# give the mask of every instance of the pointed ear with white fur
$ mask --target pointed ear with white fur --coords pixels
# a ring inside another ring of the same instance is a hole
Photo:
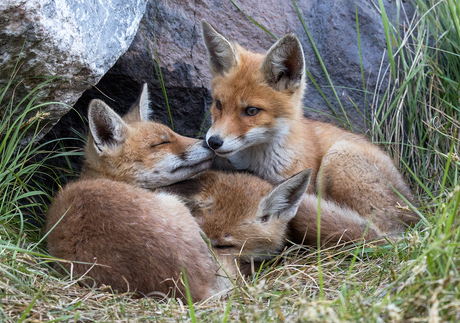
[[[130,124],[129,123],[145,121],[149,121],[152,114],[152,111],[149,106],[149,96],[148,87],[147,83],[144,83],[141,94],[138,99],[124,116],[123,119],[126,123]]]
[[[304,55],[301,44],[297,37],[291,33],[286,35],[279,40],[270,48],[260,66],[260,70],[266,82],[273,88],[278,91],[286,90],[295,91],[301,86],[304,78],[305,64]]]
[[[298,208],[309,185],[312,172],[311,168],[300,172],[276,186],[260,203],[259,207],[260,213],[259,220],[262,222],[269,222],[275,219],[279,219],[288,222],[296,215]]]
[[[233,47],[227,39],[226,39],[220,34],[208,23],[204,20],[202,20],[202,29],[204,41],[208,52],[210,70],[213,77],[227,73],[232,67],[237,65],[237,56]]]
[[[94,141],[94,145],[97,152],[100,153],[115,148],[123,143],[126,137],[127,127],[126,123],[121,119],[117,113],[112,110],[109,106],[102,101],[97,99],[95,99],[90,102],[88,113],[88,117],[91,135]]]

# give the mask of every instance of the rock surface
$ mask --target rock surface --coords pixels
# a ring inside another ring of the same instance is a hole
[[[185,0],[154,1],[150,0],[136,36],[129,49],[106,74],[97,85],[99,90],[93,88],[85,92],[74,108],[85,117],[89,101],[94,98],[103,99],[119,113],[123,113],[136,99],[144,82],[148,81],[155,118],[167,125],[171,124],[158,76],[149,51],[157,52],[175,129],[178,133],[196,136],[202,135],[210,124],[210,117],[206,119],[207,112],[212,102],[210,87],[211,76],[208,67],[206,52],[201,34],[201,20],[205,19],[225,36],[256,52],[266,52],[276,40],[252,22],[230,1],[204,0],[193,1]],[[338,0],[301,0],[297,4],[353,126],[363,131],[367,126],[351,101],[364,112],[364,97],[357,37],[355,2],[357,6],[361,40],[363,65],[367,92],[373,93],[378,82],[377,78],[382,59],[387,62],[385,50],[386,42],[379,9],[369,0],[346,1]],[[278,37],[293,31],[302,42],[308,69],[335,110],[340,114],[340,109],[292,2],[275,0],[253,1],[234,0],[243,11]],[[306,114],[312,118],[334,121],[331,110],[311,81],[307,80],[308,86],[305,99]],[[76,112],[72,111],[54,128],[48,139],[69,137],[69,128],[75,128],[84,134],[87,130]],[[384,0],[388,17],[394,21],[396,16],[396,1]],[[413,10],[408,3],[403,6],[408,17],[412,17]],[[367,94],[367,102],[371,102],[372,95]]]
[[[162,1],[150,0],[146,13],[140,24],[140,28],[130,48],[100,82],[98,88],[115,101],[107,101],[121,112],[135,100],[143,81],[149,83],[156,118],[170,126],[169,116],[159,81],[146,42],[152,51],[157,50],[175,129],[182,133],[195,134],[199,133],[208,108],[211,104],[210,89],[211,76],[208,68],[205,48],[201,36],[201,19],[205,19],[229,39],[236,41],[245,47],[258,52],[266,52],[275,40],[252,22],[230,1],[203,0],[199,1],[178,0]],[[351,101],[364,110],[364,97],[356,28],[355,1],[329,0],[304,0],[298,2],[298,6],[351,122],[356,128],[365,129],[365,123]],[[295,9],[292,3],[275,0],[260,1],[237,1],[239,7],[278,37],[293,31],[300,39],[303,45],[308,69],[335,110],[340,114],[340,109]],[[386,42],[379,9],[369,0],[357,0],[357,7],[360,30],[364,75],[368,92],[373,93],[377,83],[377,77],[386,46]],[[305,102],[306,114],[313,117],[327,119],[322,113],[333,115],[332,110],[309,79]],[[105,98],[93,88],[85,94],[76,106],[84,114],[89,100],[94,97]],[[384,0],[388,16],[394,20],[396,16],[396,1]],[[413,12],[408,4],[403,4],[407,14],[410,18]],[[308,109],[321,111],[316,113]]]
[[[39,89],[38,95],[42,102],[61,102],[68,105],[55,105],[47,106],[44,112],[49,113],[43,134],[63,116],[91,84],[96,84],[107,71],[128,48],[138,29],[139,23],[145,11],[147,0],[108,0],[104,1],[78,0],[1,0],[0,7],[0,87],[4,87],[14,72],[14,66],[18,62],[20,67],[16,75],[14,84],[20,83],[14,92],[15,99],[21,99],[45,79],[36,77],[56,76],[60,77]]]

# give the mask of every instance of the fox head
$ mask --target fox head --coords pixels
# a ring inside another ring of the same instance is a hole
[[[147,84],[144,84],[142,92],[138,100],[131,108],[127,114],[122,118],[101,100],[95,99],[90,102],[88,113],[88,118],[90,130],[85,150],[85,160],[82,175],[87,176],[104,177],[109,179],[131,183],[150,189],[171,184],[183,180],[206,170],[210,167],[214,153],[206,147],[204,141],[181,136],[174,132],[169,127],[148,120],[150,115]]]
[[[210,241],[213,249],[216,254],[223,257],[237,258],[242,262],[248,262],[250,258],[260,262],[271,257],[281,251],[286,243],[285,238],[288,224],[295,215],[309,184],[312,171],[308,169],[293,176],[274,187],[269,183],[249,174],[229,174],[215,173],[207,179],[207,183],[203,185],[203,190],[194,197],[195,203],[199,204],[200,210],[194,214],[197,222]]]
[[[211,109],[213,124],[207,133],[206,138],[208,144],[219,156],[228,157],[239,151],[251,146],[275,141],[282,145],[285,138],[293,124],[303,117],[302,102],[305,86],[305,64],[303,51],[299,39],[293,34],[287,34],[279,40],[270,48],[265,56],[247,51],[237,44],[229,42],[206,22],[202,20],[202,28],[204,40],[208,53],[210,70],[213,77],[212,88],[213,103]]]

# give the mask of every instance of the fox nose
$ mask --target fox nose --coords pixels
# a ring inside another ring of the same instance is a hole
[[[223,145],[223,141],[219,135],[212,135],[207,141],[208,145],[214,150],[218,149],[219,148]]]

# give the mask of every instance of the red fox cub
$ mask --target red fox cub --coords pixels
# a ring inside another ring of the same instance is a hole
[[[333,125],[307,119],[303,115],[302,102],[305,86],[305,66],[304,55],[300,42],[294,34],[288,34],[276,42],[265,55],[250,52],[235,43],[230,43],[203,20],[202,27],[204,40],[208,51],[210,71],[213,76],[212,85],[213,104],[211,110],[213,123],[206,135],[207,144],[221,157],[225,157],[235,169],[247,170],[266,180],[276,183],[306,168],[313,168],[312,184],[307,192],[315,194],[320,190],[323,198],[345,206],[359,213],[366,221],[371,221],[384,235],[405,231],[407,226],[418,223],[419,217],[399,206],[406,204],[396,191],[410,201],[414,200],[411,191],[387,154],[361,136],[341,129]]]
[[[318,197],[310,194],[300,195],[302,201],[299,205],[295,216],[269,218],[267,211],[260,213],[257,208],[261,201],[272,188],[270,183],[255,176],[243,173],[228,173],[212,171],[208,171],[192,178],[160,189],[175,195],[181,196],[202,229],[210,240],[215,252],[224,255],[239,255],[238,260],[242,273],[247,274],[252,260],[260,262],[269,258],[272,254],[286,245],[286,239],[298,244],[317,245],[317,221]],[[381,237],[382,233],[372,224],[367,221],[354,211],[331,202],[321,200],[321,233],[320,240],[322,246],[334,246],[341,242],[355,241],[364,238],[368,240]],[[285,202],[284,208],[290,207],[297,197],[292,195]],[[266,216],[258,219],[257,212]],[[268,245],[277,246],[272,251]],[[311,173],[311,169],[304,172]],[[274,192],[280,192],[279,188]]]
[[[210,167],[214,153],[204,145],[204,141],[180,136],[169,128],[156,122],[147,122],[150,114],[147,84],[145,84],[141,96],[135,104],[122,119],[110,108],[100,100],[93,100],[90,104],[88,114],[90,132],[85,150],[85,160],[82,170],[82,178],[103,178],[130,183],[146,189],[153,189],[183,180],[206,170]]]
[[[56,197],[47,215],[48,246],[50,254],[65,261],[60,262],[59,270],[92,278],[96,284],[110,285],[114,289],[122,292],[133,291],[146,295],[165,295],[185,298],[185,288],[179,280],[183,268],[186,272],[193,301],[199,301],[225,289],[229,286],[229,281],[222,273],[218,263],[234,278],[237,274],[236,262],[248,263],[250,257],[268,258],[282,249],[288,223],[295,215],[308,186],[311,170],[305,170],[275,187],[260,179],[236,181],[221,189],[215,197],[216,212],[207,213],[206,204],[211,200],[203,200],[202,216],[197,217],[199,225],[187,206],[177,197],[166,192],[149,189],[188,178],[210,166],[213,153],[197,140],[181,137],[162,125],[147,121],[148,115],[147,90],[145,86],[140,100],[123,119],[101,101],[95,99],[90,103],[88,115],[90,131],[86,149],[82,179],[67,185]],[[201,230],[208,236],[215,251],[217,263],[201,236]],[[219,236],[216,227],[224,234]]]
[[[251,274],[251,264],[259,264],[281,251],[285,245],[290,221],[295,217],[304,195],[310,182],[311,168],[302,171],[274,187],[268,182],[252,175],[241,173],[228,173],[209,171],[182,182],[161,188],[165,191],[182,197],[192,213],[200,227],[206,235],[219,261],[223,262],[226,271],[232,276],[236,276],[238,272],[235,265],[238,264],[241,274],[246,275]]]
[[[203,146],[203,141],[182,137],[161,124],[147,121],[149,115],[147,86],[145,85],[140,98],[123,119],[99,99],[91,101],[88,113],[90,132],[85,151],[85,159],[81,179],[66,186],[56,197],[47,215],[48,246],[50,254],[66,261],[57,266],[60,271],[66,270],[76,275],[85,275],[92,278],[98,285],[105,284],[120,292],[133,291],[146,295],[153,292],[166,295],[186,298],[185,289],[178,280],[183,267],[187,275],[192,297],[196,301],[211,296],[223,288],[221,280],[216,274],[219,268],[200,234],[201,230],[185,205],[176,197],[163,192],[155,192],[150,189],[188,178],[208,168],[211,164],[214,153]]]

